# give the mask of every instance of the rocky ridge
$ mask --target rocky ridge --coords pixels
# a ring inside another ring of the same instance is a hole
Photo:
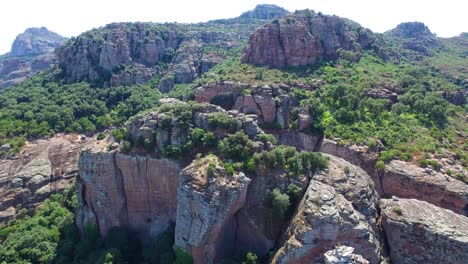
[[[456,214],[448,210],[443,209],[423,201],[411,199],[401,199],[396,198],[381,200],[382,215],[382,224],[387,236],[391,259],[393,263],[425,263],[429,262],[444,263],[463,263],[468,256],[468,217]]]
[[[34,141],[29,143],[17,157],[0,160],[0,222],[6,221],[15,217],[21,208],[29,209],[33,208],[54,193],[60,193],[72,186],[75,179],[78,175],[78,159],[82,148],[94,144],[94,139],[90,138],[82,138],[77,135],[62,135],[60,134],[52,138]]]
[[[37,72],[48,68],[52,65],[56,63],[57,60],[54,54],[54,49],[66,41],[68,39],[50,31],[44,27],[39,28],[29,28],[23,33],[17,36],[12,45],[11,51],[5,55],[4,59],[0,61],[0,89],[5,88],[20,83],[25,80],[33,74]]]
[[[242,58],[242,62],[257,65],[262,65],[276,68],[287,67],[295,67],[309,65],[322,61],[333,60],[343,55],[339,53],[351,51],[355,59],[359,59],[359,54],[361,50],[369,47],[375,40],[375,38],[370,30],[361,27],[353,22],[334,16],[328,16],[308,10],[297,11],[293,14],[287,15],[281,19],[266,24],[252,35]]]

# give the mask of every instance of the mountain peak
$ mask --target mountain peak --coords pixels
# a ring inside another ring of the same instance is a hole
[[[399,37],[408,38],[430,37],[433,37],[434,35],[424,23],[420,22],[406,22],[404,23],[400,23],[396,28],[389,31],[387,32],[391,35]]]
[[[249,11],[243,13],[239,18],[248,19],[258,19],[269,20],[279,18],[288,13],[289,13],[289,11],[279,6],[270,4],[258,4],[253,10]]]
[[[45,27],[33,27],[25,30],[25,32],[17,36],[12,45],[10,56],[17,57],[21,57],[25,56],[43,54],[51,52],[55,49],[54,48],[63,43],[67,38],[49,30]]]

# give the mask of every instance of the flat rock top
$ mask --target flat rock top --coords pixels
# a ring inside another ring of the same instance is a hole
[[[413,178],[418,181],[425,182],[441,186],[448,191],[461,194],[468,197],[468,185],[463,182],[452,177],[446,176],[439,172],[434,172],[433,174],[429,174],[422,168],[410,163],[398,160],[392,160],[385,168],[387,172],[399,174],[404,176]]]
[[[433,233],[439,234],[464,243],[468,243],[468,217],[457,214],[445,209],[436,206],[426,202],[413,199],[382,199],[381,204],[382,214],[385,219],[393,224],[400,224],[406,226],[414,226],[417,228],[423,228]]]

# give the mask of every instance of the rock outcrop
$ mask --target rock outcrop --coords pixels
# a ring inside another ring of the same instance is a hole
[[[237,18],[240,19],[254,19],[271,20],[276,18],[280,18],[289,12],[285,9],[281,7],[275,5],[265,4],[261,4],[256,6],[253,10],[245,12]]]
[[[59,49],[57,49],[58,65],[61,71],[61,75],[67,83],[87,81],[96,86],[112,86],[129,85],[145,83],[157,76],[160,81],[158,88],[163,92],[168,92],[177,84],[188,84],[215,65],[224,60],[231,49],[239,46],[263,20],[254,18],[250,23],[241,23],[236,20],[220,20],[188,25],[175,23],[114,23],[84,33],[69,41]],[[231,27],[235,24],[235,30]]]
[[[396,28],[386,32],[384,34],[393,38],[397,38],[404,48],[417,53],[424,55],[430,55],[430,48],[439,46],[440,44],[436,37],[423,22],[406,22],[398,25]]]
[[[56,58],[53,52],[55,48],[64,43],[68,39],[43,27],[41,28],[29,28],[23,33],[17,36],[12,45],[11,51],[5,55],[5,59],[0,61],[0,89],[21,83],[33,74],[37,72],[48,68],[52,65],[56,63]]]
[[[343,246],[338,246],[334,249],[326,252],[324,256],[325,256],[325,264],[347,264],[351,263],[356,264],[369,264],[369,261],[365,260],[362,256],[354,254],[353,255],[354,249],[355,248]]]
[[[218,105],[227,110],[235,110],[238,112],[246,114],[254,114],[258,116],[258,123],[273,127],[288,128],[293,122],[291,119],[291,108],[300,106],[297,99],[287,94],[286,88],[264,86],[260,87],[256,86],[253,87],[247,84],[230,82],[226,82],[211,84],[195,88],[195,100],[199,102],[207,102]]]
[[[365,216],[354,209],[352,203],[349,201],[333,187],[327,184],[312,179],[296,214],[291,223],[286,234],[286,242],[278,251],[273,258],[272,263],[320,263],[324,261],[324,254],[339,244],[348,245],[355,248],[357,254],[361,255],[372,263],[378,263],[380,259],[379,251],[380,249],[378,241],[374,235],[372,228],[366,220]]]
[[[53,52],[55,48],[65,42],[68,39],[56,33],[51,31],[44,27],[40,28],[29,28],[23,33],[17,36],[12,45],[12,47],[9,55],[13,57],[19,57],[35,55],[40,55]]]
[[[27,146],[17,157],[0,160],[0,222],[14,218],[19,208],[33,208],[54,193],[60,193],[67,188],[71,186],[78,173],[78,159],[81,149],[93,143],[95,141],[91,138],[83,140],[77,135],[64,135],[60,134],[52,138],[45,140],[40,140],[29,142]]]
[[[468,257],[468,218],[430,204],[426,202],[410,199],[396,199],[383,199],[381,203],[383,227],[387,237],[392,263],[398,264],[435,263],[464,263]]]
[[[226,257],[233,256],[236,243],[236,230],[238,225],[235,215],[246,203],[247,189],[251,180],[241,172],[227,175],[223,167],[219,166],[220,161],[215,157],[209,156],[200,160],[196,160],[182,171],[177,196],[177,213],[175,233],[175,246],[183,249],[191,254],[195,264],[216,263]],[[216,165],[211,173],[207,171],[211,163]]]
[[[295,67],[314,64],[320,61],[327,60],[333,60],[339,58],[341,52],[348,51],[353,52],[354,59],[359,59],[359,54],[362,49],[369,47],[374,41],[374,36],[370,31],[339,17],[323,15],[309,10],[296,11],[295,14],[287,15],[280,20],[276,20],[265,25],[254,33],[251,37],[242,57],[242,62],[257,65],[262,65],[279,68],[282,67]]]
[[[335,156],[327,155],[330,159],[329,168],[314,175],[314,180],[327,184],[334,188],[336,192],[344,196],[344,198],[352,203],[354,209],[363,215],[368,223],[372,226],[374,235],[375,237],[379,237],[377,219],[378,221],[378,212],[377,214],[379,196],[375,189],[372,179],[363,169]]]
[[[133,157],[117,153],[91,149],[83,151],[79,159],[80,178],[78,189],[80,208],[76,216],[78,227],[83,228],[87,223],[96,224],[103,237],[111,227],[118,226],[127,227],[135,231],[143,239],[154,237],[165,230],[176,219],[177,191],[179,184],[179,174],[182,168],[180,164],[172,160],[143,157]]]
[[[393,196],[404,198],[412,198],[428,202],[466,216],[468,215],[468,185],[462,181],[432,170],[427,170],[403,161],[394,160],[387,165],[383,174],[380,179],[384,197],[390,198]]]

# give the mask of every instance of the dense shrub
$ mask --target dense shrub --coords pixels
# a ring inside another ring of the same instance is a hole
[[[240,161],[245,161],[249,159],[254,154],[255,150],[254,144],[243,131],[240,131],[228,136],[219,143],[218,149],[221,155],[229,159],[232,159]]]
[[[303,151],[301,152],[297,152],[294,147],[284,146],[279,146],[270,151],[265,151],[258,153],[254,155],[254,159],[257,166],[261,166],[269,169],[280,168],[285,169],[294,175],[308,174],[326,168],[328,164],[328,158],[324,156],[320,153]]]
[[[265,199],[266,205],[271,208],[276,215],[282,219],[286,218],[286,214],[290,208],[291,204],[289,196],[287,194],[283,193],[277,188],[275,188],[275,189],[267,191],[267,193]]]
[[[231,117],[224,113],[215,113],[210,115],[208,120],[209,122],[210,127],[215,128],[227,129],[229,131],[233,133],[233,132],[238,131],[241,127],[241,123],[238,119]]]

